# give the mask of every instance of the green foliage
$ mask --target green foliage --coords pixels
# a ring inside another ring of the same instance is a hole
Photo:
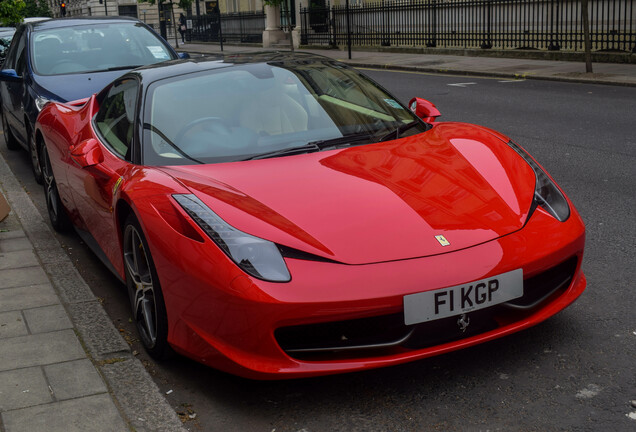
[[[24,10],[24,17],[50,17],[52,16],[47,0],[24,0],[26,6]]]
[[[24,0],[0,0],[0,23],[4,26],[14,26],[21,22],[24,16],[25,3]]]
[[[184,11],[190,8],[191,8],[192,4],[193,4],[193,0],[180,0],[173,2],[177,5]],[[148,3],[152,5],[165,3],[170,3],[169,1],[163,0],[138,0],[139,3]]]

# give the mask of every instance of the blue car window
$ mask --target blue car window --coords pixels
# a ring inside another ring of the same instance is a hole
[[[8,50],[7,57],[5,62],[2,69],[16,69],[16,61],[19,56],[24,52],[26,35],[24,31],[20,31],[15,37],[20,39],[15,40]]]
[[[12,29],[10,30],[6,30],[0,31],[0,61],[4,60],[6,56],[14,34],[16,30]]]
[[[26,52],[25,45],[26,44],[22,43],[18,47],[17,58],[15,66],[16,73],[20,76],[24,76],[24,75],[26,71]]]

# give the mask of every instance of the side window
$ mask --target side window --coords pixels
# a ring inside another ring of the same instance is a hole
[[[7,54],[7,57],[3,65],[3,69],[18,69],[16,66],[17,60],[21,55],[24,59],[25,49],[26,32],[22,31],[15,34],[13,42],[11,45]]]
[[[115,83],[110,89],[95,117],[95,125],[108,145],[117,153],[127,160],[131,160],[131,151],[136,105],[138,94],[138,83],[135,79],[129,78]]]
[[[25,49],[26,45],[23,41],[27,38],[23,38],[17,48],[18,48],[17,52],[15,69],[18,76],[24,76],[26,69],[26,54],[27,50]]]

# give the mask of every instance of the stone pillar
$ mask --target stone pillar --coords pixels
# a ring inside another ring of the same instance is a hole
[[[277,6],[271,6],[265,5],[264,9],[266,17],[266,28],[263,33],[263,47],[268,48],[285,38],[284,32],[280,28],[280,8]]]
[[[306,7],[310,0],[304,0],[306,4],[302,4],[301,0],[291,0],[294,1],[296,6],[295,9],[295,20],[296,24],[292,32],[292,36],[293,44],[295,48],[299,48],[300,44],[302,23],[301,22],[301,13],[300,9],[302,5]]]

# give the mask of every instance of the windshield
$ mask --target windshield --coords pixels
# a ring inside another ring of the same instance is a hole
[[[31,62],[36,73],[40,75],[56,75],[132,68],[175,58],[166,46],[156,35],[140,24],[133,22],[129,23],[101,23],[36,31],[31,36]]]
[[[412,113],[370,80],[352,69],[335,64],[318,63],[270,64],[260,63],[221,68],[161,81],[150,87],[145,103],[143,163],[149,165],[171,165],[233,161],[255,158],[259,155],[275,157],[290,154],[284,150],[308,145],[307,151],[375,142],[400,128],[394,135],[409,135],[423,132],[427,128]]]

